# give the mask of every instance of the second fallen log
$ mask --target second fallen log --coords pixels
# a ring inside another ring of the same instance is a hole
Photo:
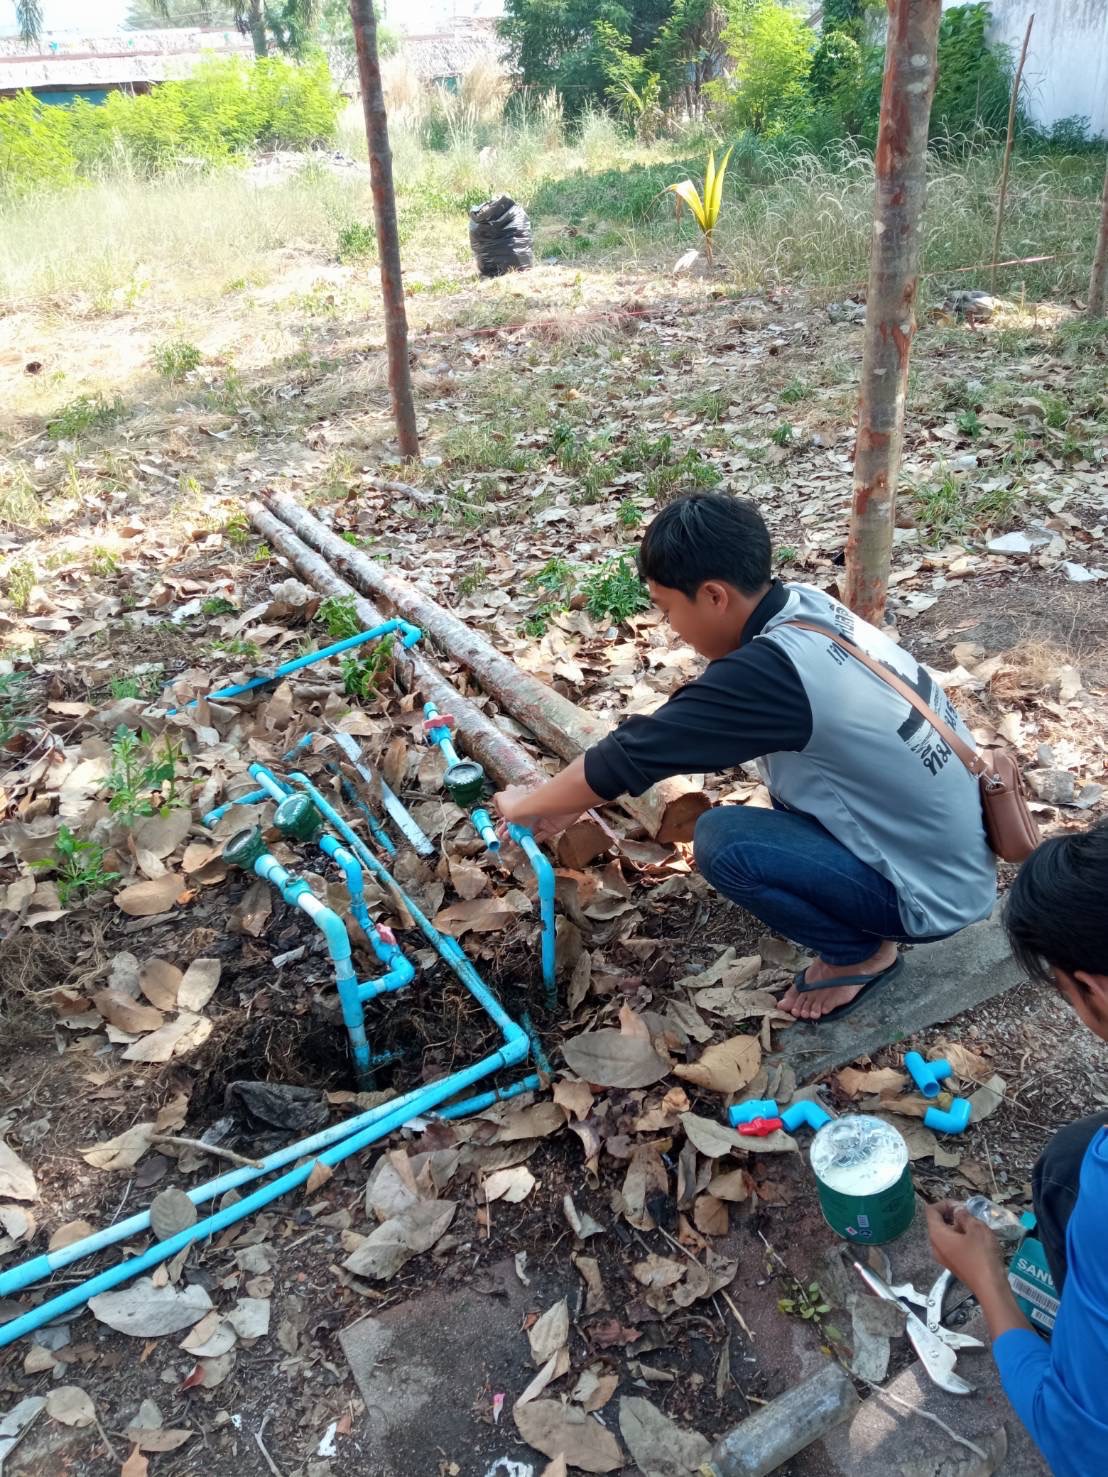
[[[265,505],[355,587],[389,605],[397,614],[419,625],[435,645],[473,673],[486,692],[496,700],[500,707],[531,731],[542,745],[568,762],[606,736],[610,727],[601,718],[584,710],[523,669],[453,613],[407,581],[356,550],[286,494],[266,495]],[[689,781],[676,778],[658,784],[637,798],[626,798],[620,803],[661,842],[690,840],[697,817],[710,805],[707,796]]]
[[[435,703],[441,712],[454,714],[460,739],[467,752],[480,762],[499,785],[534,785],[548,777],[512,738],[498,730],[492,720],[467,698],[458,693],[443,674],[416,649],[408,650],[398,647],[395,652],[396,674],[401,687]],[[300,540],[289,527],[258,503],[249,503],[246,511],[253,525],[271,548],[284,557],[300,576],[324,595],[352,599],[359,619],[367,629],[384,622],[385,617],[378,608],[332,570],[326,560]]]

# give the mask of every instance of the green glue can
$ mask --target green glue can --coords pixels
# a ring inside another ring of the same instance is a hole
[[[851,1243],[880,1244],[896,1239],[910,1227],[915,1213],[915,1195],[910,1172],[908,1147],[902,1135],[884,1120],[864,1115],[852,1115],[832,1120],[818,1131],[811,1145],[811,1166],[817,1182],[820,1205],[825,1220],[836,1233]]]

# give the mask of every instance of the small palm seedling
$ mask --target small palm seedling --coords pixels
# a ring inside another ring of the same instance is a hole
[[[679,219],[682,202],[687,205],[703,235],[705,251],[710,266],[713,262],[714,233],[720,214],[722,203],[724,178],[732,151],[730,147],[723,156],[717,169],[713,151],[709,152],[703,184],[703,196],[697,189],[692,180],[688,179],[668,186],[667,192],[674,194],[676,211]]]

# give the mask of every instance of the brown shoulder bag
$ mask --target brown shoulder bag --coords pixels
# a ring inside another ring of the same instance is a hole
[[[984,827],[990,847],[1000,859],[1014,864],[1024,861],[1041,842],[1038,827],[1028,807],[1018,766],[1010,751],[996,747],[974,750],[931,708],[907,682],[846,639],[814,623],[794,620],[782,623],[818,633],[832,641],[862,663],[902,696],[939,734],[969,771],[979,780]]]

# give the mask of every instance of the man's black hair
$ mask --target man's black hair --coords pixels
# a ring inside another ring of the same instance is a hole
[[[701,585],[707,580],[723,581],[748,596],[761,592],[771,580],[771,544],[767,526],[753,502],[717,493],[699,493],[680,498],[663,509],[648,526],[637,553],[640,577],[694,598]]]
[[[1025,861],[1010,891],[1003,919],[1015,958],[1030,977],[1053,983],[1052,965],[1072,977],[1079,971],[1097,975],[1108,975],[1108,912],[1104,903],[1108,892],[1108,821],[1100,821],[1089,829],[1044,841]]]

